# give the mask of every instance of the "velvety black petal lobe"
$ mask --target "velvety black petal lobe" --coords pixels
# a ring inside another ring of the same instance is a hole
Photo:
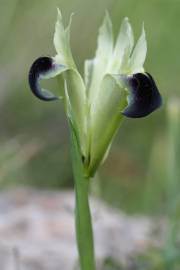
[[[162,103],[162,99],[155,82],[151,75],[148,73],[135,73],[137,74],[130,75],[126,77],[125,82],[128,89],[130,91],[128,99],[128,105],[122,113],[124,115],[127,117],[133,118],[137,118],[144,117],[148,115],[160,107]]]
[[[32,91],[35,96],[40,99],[46,101],[51,101],[59,99],[58,97],[54,95],[49,91],[45,89],[42,89],[40,85],[40,80],[55,69],[55,66],[53,62],[53,59],[49,57],[41,57],[37,59],[36,59],[32,65],[29,72],[29,84]]]

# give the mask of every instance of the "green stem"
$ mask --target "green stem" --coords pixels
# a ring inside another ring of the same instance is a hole
[[[79,255],[80,266],[81,270],[96,270],[95,263],[94,252],[93,235],[90,210],[88,198],[89,182],[90,179],[85,176],[85,172],[78,144],[77,139],[74,132],[71,126],[71,150],[73,170],[74,177],[75,183],[75,200],[76,206],[75,210],[76,218],[76,236]]]

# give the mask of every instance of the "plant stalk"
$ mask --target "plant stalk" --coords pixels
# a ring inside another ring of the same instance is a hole
[[[79,147],[75,133],[71,126],[71,151],[73,171],[75,184],[75,208],[76,230],[76,237],[79,255],[80,270],[96,270],[95,263],[94,249],[93,236],[93,232],[92,228],[91,215],[89,205],[88,195],[89,187],[89,178],[85,176],[85,171],[82,160]]]

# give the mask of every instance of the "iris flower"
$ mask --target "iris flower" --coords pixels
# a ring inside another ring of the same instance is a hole
[[[145,117],[161,106],[161,97],[155,82],[151,75],[144,70],[144,65],[147,49],[144,27],[142,27],[142,33],[135,46],[134,43],[134,38],[132,29],[128,19],[124,19],[115,43],[113,39],[112,23],[107,12],[99,32],[97,48],[94,59],[85,60],[84,69],[84,77],[80,74],[73,58],[70,46],[70,30],[72,15],[68,27],[64,27],[60,11],[58,9],[58,14],[54,37],[54,44],[57,54],[53,57],[41,57],[35,60],[30,69],[29,76],[29,81],[30,87],[35,96],[42,100],[47,101],[61,100],[64,106],[70,128],[71,138],[71,150],[73,170],[75,185],[75,202],[76,232],[79,255],[79,261],[81,270],[95,270],[96,268],[93,239],[93,232],[88,198],[89,184],[89,180],[96,172],[98,168],[107,156],[114,137],[124,117],[135,118]],[[58,97],[51,92],[40,87],[40,80],[57,77],[62,90]]]
[[[155,82],[152,76],[143,69],[147,51],[147,47],[144,26],[142,28],[142,32],[135,46],[132,28],[127,17],[123,19],[120,30],[115,43],[114,43],[111,19],[107,12],[102,25],[99,30],[97,48],[94,59],[85,60],[84,69],[84,77],[80,74],[73,58],[70,45],[70,28],[72,19],[72,15],[66,29],[63,24],[61,12],[58,9],[58,15],[55,28],[54,43],[56,54],[54,57],[40,57],[32,64],[29,74],[29,81],[30,87],[35,96],[42,100],[47,101],[62,100],[68,119],[72,126],[76,136],[86,174],[88,177],[94,175],[97,169],[107,156],[114,137],[124,117],[135,118],[145,117],[161,106],[162,100]],[[55,96],[52,92],[41,88],[40,81],[55,77],[63,79],[63,90],[59,96]]]

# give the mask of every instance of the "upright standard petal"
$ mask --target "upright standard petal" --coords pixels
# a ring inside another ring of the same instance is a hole
[[[160,107],[162,103],[162,99],[155,82],[151,75],[148,73],[137,73],[135,74],[126,76],[122,76],[120,79],[124,81],[127,88],[129,90],[128,105],[122,113],[124,115],[127,117],[133,118],[137,118],[144,117],[148,115]]]
[[[71,51],[70,44],[70,29],[72,17],[72,15],[71,15],[69,24],[68,25],[65,29],[64,27],[61,13],[59,9],[57,9],[58,11],[57,21],[55,26],[54,41],[54,45],[57,52],[58,58],[60,63],[63,64],[73,67],[75,66]]]
[[[88,77],[90,79],[88,82],[89,89],[87,89],[89,97],[89,104],[93,103],[96,99],[100,85],[101,81],[104,76],[108,71],[108,65],[110,61],[112,56],[113,44],[113,40],[112,25],[111,20],[108,13],[106,13],[103,23],[99,30],[98,43],[95,58],[91,60],[85,61],[85,69],[86,81]]]
[[[124,19],[121,25],[120,29],[115,46],[111,63],[110,73],[122,73],[122,70],[126,69],[126,66],[130,55],[134,45],[134,38],[132,29],[130,24],[128,18],[124,18]]]
[[[145,71],[144,70],[143,67],[145,61],[147,50],[147,45],[145,33],[144,26],[143,24],[142,28],[142,32],[140,37],[134,49],[131,57],[129,61],[129,72],[132,74]]]

